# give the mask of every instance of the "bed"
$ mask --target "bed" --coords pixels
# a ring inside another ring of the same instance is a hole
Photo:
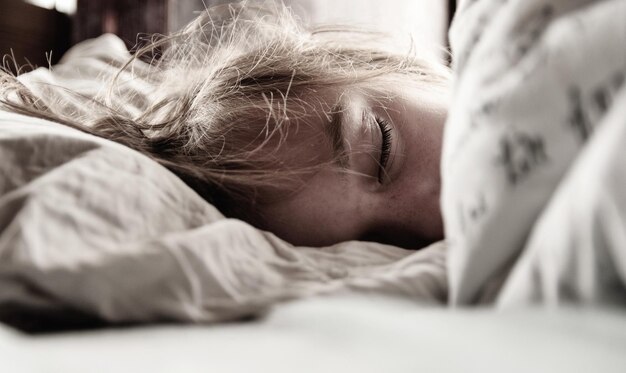
[[[0,318],[7,323],[0,328],[0,357],[3,365],[16,372],[131,371],[320,371],[406,372],[411,371],[582,371],[622,372],[626,367],[626,286],[625,228],[623,187],[626,93],[623,83],[626,72],[626,27],[619,16],[626,13],[626,3],[620,0],[591,1],[481,0],[461,2],[450,35],[454,55],[455,91],[444,142],[443,201],[447,239],[416,252],[373,243],[349,242],[325,248],[296,247],[238,220],[225,218],[166,169],[125,147],[46,121],[0,111]],[[129,56],[123,41],[112,35],[105,35],[73,48],[54,70],[39,69],[21,78],[23,83],[44,95],[65,94],[50,87],[61,85],[87,95],[97,95],[105,87],[102,78],[111,66],[104,61],[114,55]]]
[[[541,309],[528,309],[500,312],[487,309],[454,311],[420,306],[410,302],[382,297],[353,298],[348,297],[310,299],[281,305],[261,319],[219,325],[156,325],[128,328],[112,328],[31,337],[19,334],[5,327],[0,328],[0,349],[3,371],[19,373],[28,372],[66,373],[83,372],[204,372],[208,371],[231,372],[372,372],[520,372],[623,372],[626,365],[626,325],[623,312],[600,309],[562,309],[557,312],[547,312]]]

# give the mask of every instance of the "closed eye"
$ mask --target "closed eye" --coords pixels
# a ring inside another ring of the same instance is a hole
[[[378,179],[379,183],[382,183],[385,175],[386,175],[386,168],[388,164],[391,151],[392,143],[392,127],[388,121],[382,118],[376,117],[375,119],[378,126],[380,130],[382,139],[379,163]]]

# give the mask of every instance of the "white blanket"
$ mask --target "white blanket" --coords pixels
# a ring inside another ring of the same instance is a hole
[[[593,303],[623,303],[626,299],[626,149],[626,0],[480,0],[462,2],[450,33],[454,56],[456,79],[455,96],[445,134],[443,162],[443,206],[449,250],[449,275],[451,300],[455,305],[497,300],[503,306],[537,301],[556,304],[566,301]]]

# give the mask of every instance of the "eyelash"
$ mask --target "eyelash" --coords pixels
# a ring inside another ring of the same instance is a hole
[[[376,117],[375,120],[378,125],[381,132],[382,138],[382,142],[381,149],[380,158],[379,162],[380,166],[378,174],[378,181],[382,183],[383,178],[384,174],[389,158],[391,150],[392,128],[389,122],[381,118]]]

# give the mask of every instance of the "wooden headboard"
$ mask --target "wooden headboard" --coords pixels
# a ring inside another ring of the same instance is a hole
[[[229,0],[77,0],[77,13],[71,17],[57,11],[45,9],[26,3],[21,0],[0,0],[0,55],[11,54],[11,49],[19,65],[30,63],[41,67],[48,64],[46,52],[52,51],[50,62],[54,64],[70,45],[86,39],[95,37],[107,32],[116,34],[124,40],[129,48],[141,41],[137,35],[158,33],[165,34],[177,30],[194,17],[194,11],[205,7],[229,2]],[[431,0],[435,4],[440,1],[442,9],[436,13],[445,15],[441,21],[442,27],[447,28],[456,7],[456,0]],[[302,6],[308,2],[315,8],[318,0],[284,0],[288,3]],[[441,40],[444,45],[448,40]]]
[[[129,48],[134,46],[138,41],[138,34],[168,33],[168,12],[170,5],[170,0],[134,0],[130,1],[118,0],[77,0],[77,12],[74,17],[74,42],[96,37],[104,33],[112,33],[117,35],[126,43]]]
[[[48,66],[49,61],[54,65],[71,44],[71,21],[70,17],[55,10],[50,10],[29,4],[19,0],[0,0],[0,56],[14,56],[15,64],[11,61],[7,66],[11,71],[16,72],[15,65],[22,66],[28,64],[39,66]]]
[[[135,45],[137,33],[168,33],[179,29],[194,17],[194,11],[200,10],[205,7],[237,1],[238,0],[95,0],[77,0],[77,13],[74,20],[74,40],[78,41],[97,36],[104,32],[115,33],[128,43]],[[447,26],[452,18],[456,7],[456,0],[432,0],[420,8],[428,9],[437,9],[438,13],[444,14],[444,19],[440,20]],[[328,8],[318,0],[282,0],[287,4],[304,9]],[[418,22],[421,15],[416,15]],[[392,5],[382,5],[387,8]],[[359,9],[353,9],[358,14]]]

